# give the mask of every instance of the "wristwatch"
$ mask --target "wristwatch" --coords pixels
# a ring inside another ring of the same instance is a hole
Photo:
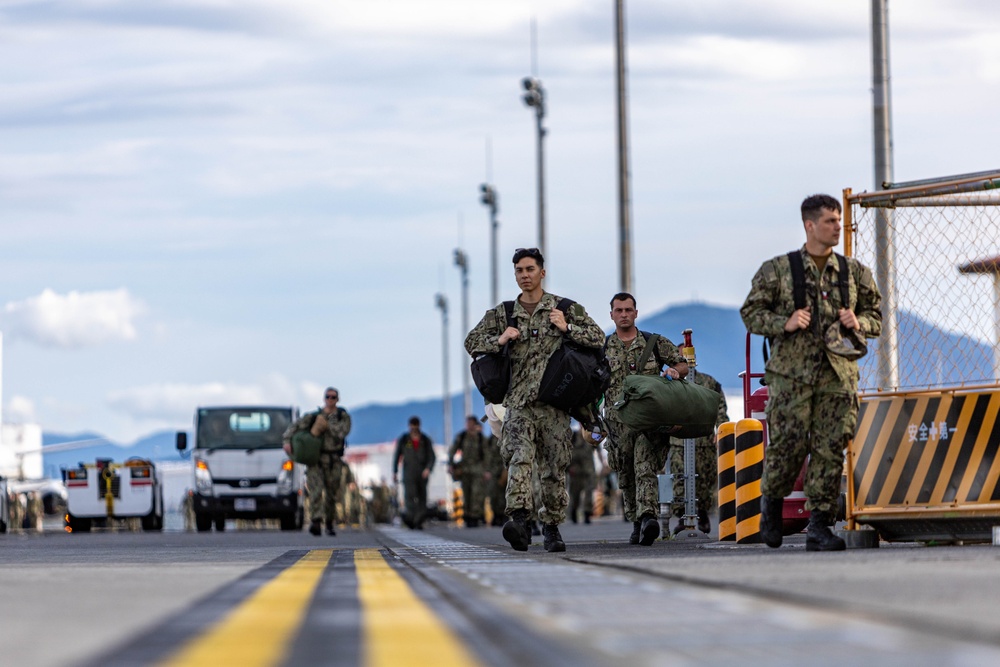
[[[573,329],[572,325],[571,323],[567,323],[567,328],[566,333],[571,333]]]

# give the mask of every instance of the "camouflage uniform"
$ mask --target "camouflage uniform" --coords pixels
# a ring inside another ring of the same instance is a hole
[[[695,492],[699,509],[707,511],[714,507],[718,473],[718,453],[714,437],[695,438],[695,471],[696,475]],[[684,472],[684,457],[683,440],[671,438],[670,459],[670,473],[681,476]],[[694,383],[712,390],[724,396],[721,384],[713,377],[705,373],[694,372]],[[729,420],[725,398],[720,401],[715,428]],[[684,497],[684,479],[675,479],[673,489],[675,498]],[[675,517],[682,517],[684,513],[684,503],[674,503],[672,510]]]
[[[609,467],[616,471],[626,520],[635,522],[647,514],[659,516],[659,495],[657,475],[664,469],[668,451],[669,437],[661,434],[644,435],[627,427],[619,418],[613,404],[621,399],[625,378],[630,374],[659,375],[662,363],[671,366],[685,360],[670,339],[660,336],[643,369],[636,368],[646,341],[641,331],[627,345],[614,333],[607,338],[606,354],[612,371],[611,385],[605,395],[605,419],[611,436],[605,441]]]
[[[416,446],[412,436],[408,430],[398,438],[392,462],[392,475],[396,478],[401,458],[402,460],[405,512],[404,519],[409,521],[414,527],[421,527],[427,513],[427,483],[436,458],[431,439],[421,431]],[[422,474],[424,470],[428,471],[428,479],[424,479]]]
[[[573,448],[569,470],[569,512],[571,521],[577,522],[577,512],[581,507],[581,495],[584,518],[589,524],[589,519],[593,512],[593,494],[596,487],[596,471],[594,461],[594,445],[588,442],[581,431],[576,431],[573,436],[572,443]]]
[[[464,514],[467,524],[470,519],[476,524],[483,519],[485,500],[488,485],[484,477],[487,467],[488,448],[492,445],[484,434],[462,431],[455,439],[448,451],[448,465],[455,467],[455,478],[461,483],[464,506]],[[457,452],[462,452],[460,464],[455,464],[454,459]]]
[[[505,505],[505,490],[507,469],[501,454],[499,440],[496,435],[491,435],[485,448],[486,452],[484,464],[485,470],[490,473],[490,478],[487,482],[487,495],[490,500],[490,506],[493,513],[493,525],[502,525]]]
[[[322,435],[322,444],[320,458],[317,464],[308,466],[306,472],[306,484],[312,522],[325,520],[329,524],[337,520],[336,506],[341,476],[342,456],[344,452],[346,438],[351,428],[351,418],[345,409],[338,407],[335,413],[327,415],[328,428]],[[293,434],[302,431],[309,431],[322,410],[318,410],[302,416],[287,428],[283,436],[283,442],[290,445]]]
[[[809,460],[805,481],[806,509],[832,513],[836,511],[846,444],[856,431],[858,407],[858,362],[828,352],[823,337],[826,328],[836,321],[840,307],[852,309],[858,320],[862,334],[872,339],[881,333],[881,297],[870,270],[853,258],[848,258],[850,304],[841,304],[837,259],[831,255],[821,276],[814,261],[803,245],[801,249],[805,273],[806,305],[811,307],[810,329],[786,333],[783,327],[794,311],[792,274],[787,256],[778,256],[764,263],[753,278],[751,290],[740,310],[743,320],[750,333],[773,337],[772,355],[765,367],[765,379],[770,395],[766,410],[770,440],[766,451],[761,493],[770,498],[783,498],[789,494],[808,454]]]
[[[530,477],[532,469],[537,468],[541,484],[541,507],[537,507],[539,519],[547,525],[563,523],[568,500],[565,473],[570,461],[571,435],[568,414],[536,400],[541,380],[549,358],[565,338],[586,347],[600,348],[605,338],[601,329],[578,302],[568,309],[565,320],[573,328],[565,334],[549,321],[549,315],[559,301],[558,297],[546,291],[530,316],[519,301],[515,301],[514,316],[521,336],[510,343],[512,370],[510,388],[504,401],[506,409],[501,446],[502,455],[509,468],[506,492],[506,514],[518,509],[530,510],[533,506]],[[503,303],[488,311],[467,337],[464,345],[471,356],[500,350],[498,339],[506,328],[506,317]]]

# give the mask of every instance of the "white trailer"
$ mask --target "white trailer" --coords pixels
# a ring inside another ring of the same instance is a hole
[[[164,510],[162,481],[155,465],[147,459],[135,457],[119,465],[108,459],[97,459],[94,464],[83,464],[62,471],[67,493],[66,529],[70,532],[89,532],[94,523],[127,518],[140,518],[143,531],[162,531]]]

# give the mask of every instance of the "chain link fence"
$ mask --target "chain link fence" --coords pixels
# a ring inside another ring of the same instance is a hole
[[[860,361],[860,386],[861,393],[998,384],[1000,373],[1000,170],[903,184],[889,184],[885,190],[859,194],[844,190],[845,251],[872,269],[883,297],[883,334],[869,346],[870,353]]]

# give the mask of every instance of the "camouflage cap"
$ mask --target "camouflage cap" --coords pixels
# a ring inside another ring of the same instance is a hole
[[[867,343],[864,337],[858,329],[847,329],[839,322],[835,322],[827,328],[824,338],[827,350],[834,354],[853,360],[863,357],[867,352]]]

